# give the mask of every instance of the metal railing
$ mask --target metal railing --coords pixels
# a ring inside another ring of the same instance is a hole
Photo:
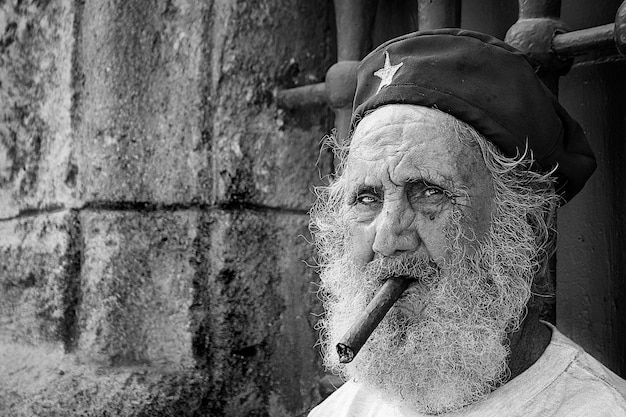
[[[561,0],[519,0],[519,19],[508,31],[504,40],[529,56],[539,67],[538,75],[554,93],[558,93],[558,78],[570,70],[573,57],[602,50],[613,56],[626,56],[626,0],[619,6],[614,23],[570,32],[560,18]],[[342,138],[348,134],[351,112],[351,105],[356,89],[356,72],[359,60],[364,57],[369,50],[376,6],[376,0],[334,0],[337,30],[337,48],[338,62],[328,69],[325,82],[278,91],[277,96],[278,104],[283,108],[297,108],[313,104],[327,103],[335,112],[335,124],[338,136]],[[446,27],[460,27],[461,0],[443,0],[434,2],[429,0],[418,0],[417,5],[419,29],[424,30]]]

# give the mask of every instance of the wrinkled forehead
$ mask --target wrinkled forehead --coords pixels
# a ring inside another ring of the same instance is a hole
[[[448,134],[449,135],[454,133],[455,118],[448,114],[438,110],[422,106],[412,105],[391,104],[381,107],[366,115],[357,126],[354,132],[351,143],[351,151],[354,144],[356,149],[365,138],[383,130],[394,132],[403,132],[407,130],[421,131],[427,134],[440,135]]]
[[[399,185],[418,180],[428,180],[451,190],[465,190],[475,195],[490,196],[493,182],[493,178],[487,167],[481,150],[476,142],[467,137],[467,125],[457,120],[452,116],[438,110],[415,105],[394,104],[381,107],[364,117],[355,129],[345,166],[343,178],[347,186],[356,187],[363,185],[381,186],[388,182]]]
[[[355,129],[350,146],[347,163],[348,168],[357,161],[367,161],[388,159],[391,163],[396,158],[402,158],[410,155],[410,160],[419,159],[422,164],[431,160],[436,160],[438,164],[458,166],[475,159],[480,153],[477,146],[469,146],[468,141],[462,141],[459,137],[459,127],[462,122],[457,121],[454,117],[438,110],[421,106],[411,105],[392,104],[377,109],[364,117]]]
[[[364,145],[373,145],[372,140],[377,141],[376,145],[381,149],[393,142],[393,146],[400,146],[408,148],[417,144],[412,139],[419,135],[434,138],[443,137],[456,138],[456,133],[454,127],[454,117],[435,109],[421,106],[397,104],[391,104],[377,109],[365,116],[357,126],[350,144],[350,154],[356,157],[362,157],[361,153],[366,148],[368,153],[372,151],[372,146]]]
[[[362,129],[372,125],[380,123],[381,120],[387,120],[391,122],[413,121],[417,121],[421,120],[426,121],[439,122],[456,120],[453,116],[435,108],[409,104],[387,104],[369,112],[365,115],[357,127]]]

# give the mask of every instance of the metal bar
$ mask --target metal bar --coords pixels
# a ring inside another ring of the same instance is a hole
[[[607,24],[605,25],[556,35],[553,40],[552,44],[552,48],[557,55],[563,58],[568,58],[604,49],[615,48],[614,34],[615,30],[615,24]]]
[[[375,17],[377,0],[334,0],[337,34],[337,63],[327,71],[325,92],[329,103],[335,112],[335,125],[337,138],[341,141],[348,137],[350,125],[350,117],[345,115],[351,112],[351,103],[354,92],[350,82],[346,83],[346,75],[351,76],[352,66],[342,66],[342,61],[360,61],[371,48],[371,36]],[[356,86],[356,71],[354,71],[354,83]]]
[[[553,50],[560,58],[568,58],[602,50],[617,48],[617,51],[623,55],[626,55],[626,1],[623,1],[616,14],[615,23],[555,35],[552,45]]]
[[[344,61],[351,61],[358,62],[371,48],[371,34],[374,21],[376,0],[335,0],[334,2],[337,31],[337,54],[338,62],[328,70],[325,82],[278,91],[276,96],[279,107],[292,109],[310,105],[328,104],[334,109],[350,105],[354,92],[351,84],[341,72],[352,75],[356,66],[352,64],[340,65]],[[340,135],[347,131],[347,127],[335,124]],[[336,120],[346,120],[343,116],[336,116]],[[356,78],[354,74],[354,84],[356,84]]]
[[[440,0],[436,1],[428,0],[418,0],[418,23],[420,31],[451,27],[460,27],[461,13],[461,0]]]
[[[519,19],[544,18],[560,18],[561,0],[544,0],[540,1],[534,0],[519,0]]]
[[[350,60],[360,60],[371,48],[371,35],[374,22],[377,0],[334,0],[335,18],[337,30],[337,61]]]
[[[358,61],[339,61],[329,68],[326,74],[326,95],[328,103],[334,108],[340,108],[347,107],[351,108],[354,95],[356,91]]]
[[[318,105],[327,103],[326,88],[325,83],[318,83],[316,84],[309,85],[278,91],[277,94],[277,100],[279,107],[287,109],[293,109],[309,105]]]
[[[510,28],[504,40],[527,55],[537,68],[537,75],[554,94],[558,96],[558,82],[559,76],[566,74],[571,67],[571,61],[562,59],[553,51],[552,44],[554,34],[568,32],[568,27],[559,19],[561,0],[519,0],[519,17],[517,22]]]
[[[337,138],[342,141],[348,138],[350,132],[351,124],[350,125],[351,120],[352,110],[351,106],[347,107],[339,108],[334,109],[335,117],[335,122],[336,134]],[[335,161],[336,163],[339,161]]]
[[[622,3],[618,9],[615,20],[615,26],[614,39],[618,50],[622,55],[626,55],[626,0],[622,2]]]

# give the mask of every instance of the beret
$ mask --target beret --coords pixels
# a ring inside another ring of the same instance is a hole
[[[513,157],[522,154],[527,146],[533,152],[534,164],[532,169],[545,172],[557,167],[555,171],[557,192],[567,201],[580,191],[597,166],[595,159],[581,127],[565,110],[537,76],[533,66],[524,54],[511,46],[489,35],[462,29],[440,29],[431,31],[415,32],[391,40],[381,45],[365,57],[359,65],[356,92],[353,105],[352,122],[353,128],[367,112],[387,104],[411,104],[437,108],[469,124],[497,146],[506,156]]]

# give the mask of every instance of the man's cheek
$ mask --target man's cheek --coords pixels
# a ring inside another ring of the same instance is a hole
[[[348,233],[346,239],[346,252],[350,260],[357,266],[364,266],[375,258],[372,248],[375,236],[375,226],[370,224],[368,225],[354,221],[348,221]]]
[[[445,212],[440,213],[433,219],[426,213],[421,212],[417,217],[417,223],[414,228],[421,242],[421,250],[425,252],[425,256],[434,261],[439,268],[443,267],[451,257],[449,247],[450,247],[446,232],[449,228],[451,223],[449,213]]]

